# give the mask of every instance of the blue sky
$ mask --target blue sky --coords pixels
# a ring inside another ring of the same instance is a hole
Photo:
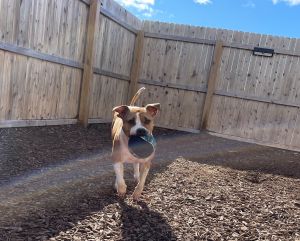
[[[195,25],[200,26],[220,28],[275,35],[300,38],[300,0],[116,0],[122,5],[135,15],[142,19]]]

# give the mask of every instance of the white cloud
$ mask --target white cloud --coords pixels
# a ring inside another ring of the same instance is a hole
[[[276,4],[280,2],[284,2],[291,6],[300,5],[300,0],[272,0],[273,4]]]
[[[116,0],[117,2],[123,6],[128,7],[133,7],[135,8],[145,16],[150,17],[154,14],[155,11],[154,10],[152,6],[154,6],[155,2],[155,0]]]
[[[243,4],[243,7],[250,8],[255,8],[256,6],[254,2],[252,1],[248,1],[247,3]]]
[[[157,9],[152,9],[151,11],[143,13],[143,16],[147,18],[150,18],[154,16],[155,15],[166,15],[167,13],[167,12]]]
[[[169,14],[168,18],[171,18],[169,19],[175,18],[175,14],[171,14],[173,13]]]
[[[255,8],[256,6],[254,2],[250,0],[249,1],[243,4],[242,6],[245,8]]]
[[[143,13],[143,17],[144,16],[148,18],[150,18],[154,15],[150,12],[147,12]]]
[[[212,3],[212,1],[210,0],[194,0],[195,3],[202,4],[204,5]]]

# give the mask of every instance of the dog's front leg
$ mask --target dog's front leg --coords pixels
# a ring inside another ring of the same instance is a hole
[[[116,178],[115,187],[120,197],[124,197],[125,196],[127,187],[124,178],[124,166],[122,162],[117,162],[115,163],[114,164],[114,169],[116,176]]]
[[[137,182],[138,184],[140,180],[140,164],[139,163],[135,163],[133,164],[134,172],[134,178]]]
[[[140,167],[141,174],[140,179],[137,185],[133,194],[133,198],[134,200],[138,200],[139,199],[144,188],[145,181],[149,171],[151,163],[149,160],[148,162],[141,164],[141,169]]]

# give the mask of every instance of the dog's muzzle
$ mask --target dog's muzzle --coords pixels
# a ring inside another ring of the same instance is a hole
[[[136,136],[143,137],[143,136],[147,136],[148,135],[148,131],[147,130],[143,128],[140,128],[136,130]]]

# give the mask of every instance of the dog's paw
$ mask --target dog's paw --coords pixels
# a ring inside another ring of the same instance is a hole
[[[118,190],[118,192],[117,192],[119,197],[121,198],[125,198],[126,194],[126,189],[124,190]]]
[[[124,199],[126,195],[126,192],[120,193],[119,191],[117,194],[119,198]]]
[[[135,182],[138,184],[140,181],[140,176],[136,176],[138,177],[134,176]]]
[[[125,185],[118,185],[120,186],[116,185],[117,192],[119,197],[122,198],[124,198],[126,194],[127,186]]]
[[[132,196],[133,200],[135,201],[139,201],[141,196],[141,192],[137,191],[134,191],[134,192]]]

